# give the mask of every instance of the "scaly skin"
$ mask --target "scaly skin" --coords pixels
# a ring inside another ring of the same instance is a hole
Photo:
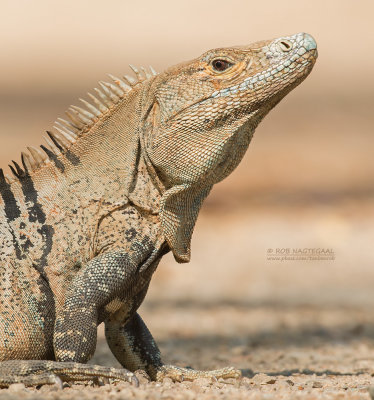
[[[315,41],[307,33],[291,36],[245,46],[210,50],[197,59],[173,67],[160,74],[138,73],[138,81],[114,79],[114,84],[104,84],[93,106],[86,103],[87,111],[75,108],[70,111],[69,121],[61,121],[60,130],[50,134],[49,146],[22,155],[23,169],[16,162],[12,168],[15,178],[5,177],[0,169],[0,286],[0,387],[19,381],[31,385],[56,382],[59,378],[66,380],[89,380],[95,377],[108,377],[136,382],[131,370],[143,369],[153,379],[160,380],[167,376],[177,380],[206,376],[221,377],[239,377],[240,372],[232,368],[206,372],[180,368],[163,364],[158,348],[137,311],[144,298],[153,273],[163,255],[171,250],[177,262],[188,262],[190,257],[190,240],[200,207],[214,184],[225,178],[240,162],[261,119],[310,73],[317,56]],[[126,370],[116,370],[85,365],[95,352],[97,324],[105,323],[107,341],[113,353]]]

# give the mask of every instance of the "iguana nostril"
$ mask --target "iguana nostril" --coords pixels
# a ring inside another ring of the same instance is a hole
[[[279,42],[279,46],[282,51],[287,52],[291,50],[292,49],[292,45],[290,41],[286,40],[283,40]]]
[[[306,51],[316,50],[317,49],[317,45],[313,37],[310,35],[306,33],[304,33],[303,47],[307,50]]]

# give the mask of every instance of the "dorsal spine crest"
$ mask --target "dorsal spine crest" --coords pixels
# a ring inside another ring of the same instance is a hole
[[[49,163],[51,158],[55,158],[66,152],[75,141],[81,136],[87,134],[92,126],[111,110],[124,98],[131,92],[136,85],[158,74],[150,65],[149,72],[142,66],[140,71],[132,65],[129,67],[134,71],[136,78],[130,76],[126,76],[122,79],[110,74],[108,74],[115,84],[101,81],[99,83],[101,89],[94,88],[99,98],[88,92],[88,95],[94,104],[90,103],[84,99],[79,99],[87,109],[73,105],[66,111],[67,119],[57,118],[53,127],[55,131],[47,131],[48,137],[44,137],[48,146],[40,145],[41,149],[33,147],[27,147],[28,152],[22,152],[21,155],[23,170],[16,162],[12,161],[15,166],[9,165],[14,178],[5,174],[0,170],[2,180],[11,183],[32,172],[36,171]]]

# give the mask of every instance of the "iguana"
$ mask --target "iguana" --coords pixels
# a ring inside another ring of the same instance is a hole
[[[92,103],[82,100],[87,109],[72,106],[67,113],[68,120],[58,119],[54,132],[48,132],[47,144],[22,153],[22,168],[16,161],[10,166],[13,176],[6,175],[0,169],[0,243],[1,253],[0,276],[0,386],[6,387],[15,382],[37,385],[65,380],[87,380],[104,377],[136,382],[133,370],[142,369],[155,381],[167,376],[174,380],[191,379],[201,376],[238,377],[241,371],[230,368],[205,372],[163,364],[158,348],[137,311],[145,296],[151,278],[162,256],[171,251],[179,264],[190,260],[190,242],[196,219],[203,202],[214,185],[232,172],[244,155],[257,125],[268,112],[310,73],[317,57],[316,43],[309,34],[299,34],[239,47],[220,48],[208,51],[196,59],[174,66],[161,73],[132,67],[137,77],[112,78],[113,83],[101,82],[95,96],[89,93]],[[103,322],[109,347],[124,369],[116,369],[84,364],[95,354],[97,326]]]

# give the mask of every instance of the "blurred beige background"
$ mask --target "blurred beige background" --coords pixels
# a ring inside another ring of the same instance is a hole
[[[247,155],[233,175],[217,186],[205,204],[194,234],[191,265],[178,266],[170,256],[162,264],[153,283],[148,301],[190,300],[212,302],[222,300],[253,303],[264,302],[277,304],[289,302],[349,304],[374,304],[374,256],[372,248],[374,236],[374,159],[373,155],[374,55],[373,2],[364,0],[266,1],[140,1],[52,1],[1,0],[0,34],[0,110],[1,132],[0,165],[5,167],[10,159],[17,159],[24,146],[42,143],[41,136],[65,110],[110,73],[118,75],[130,72],[127,64],[152,66],[159,71],[174,63],[193,58],[209,48],[240,44],[305,31],[314,35],[319,47],[319,59],[310,77],[278,105],[258,128]],[[268,248],[296,248],[332,247],[336,257],[335,261],[267,261]]]

